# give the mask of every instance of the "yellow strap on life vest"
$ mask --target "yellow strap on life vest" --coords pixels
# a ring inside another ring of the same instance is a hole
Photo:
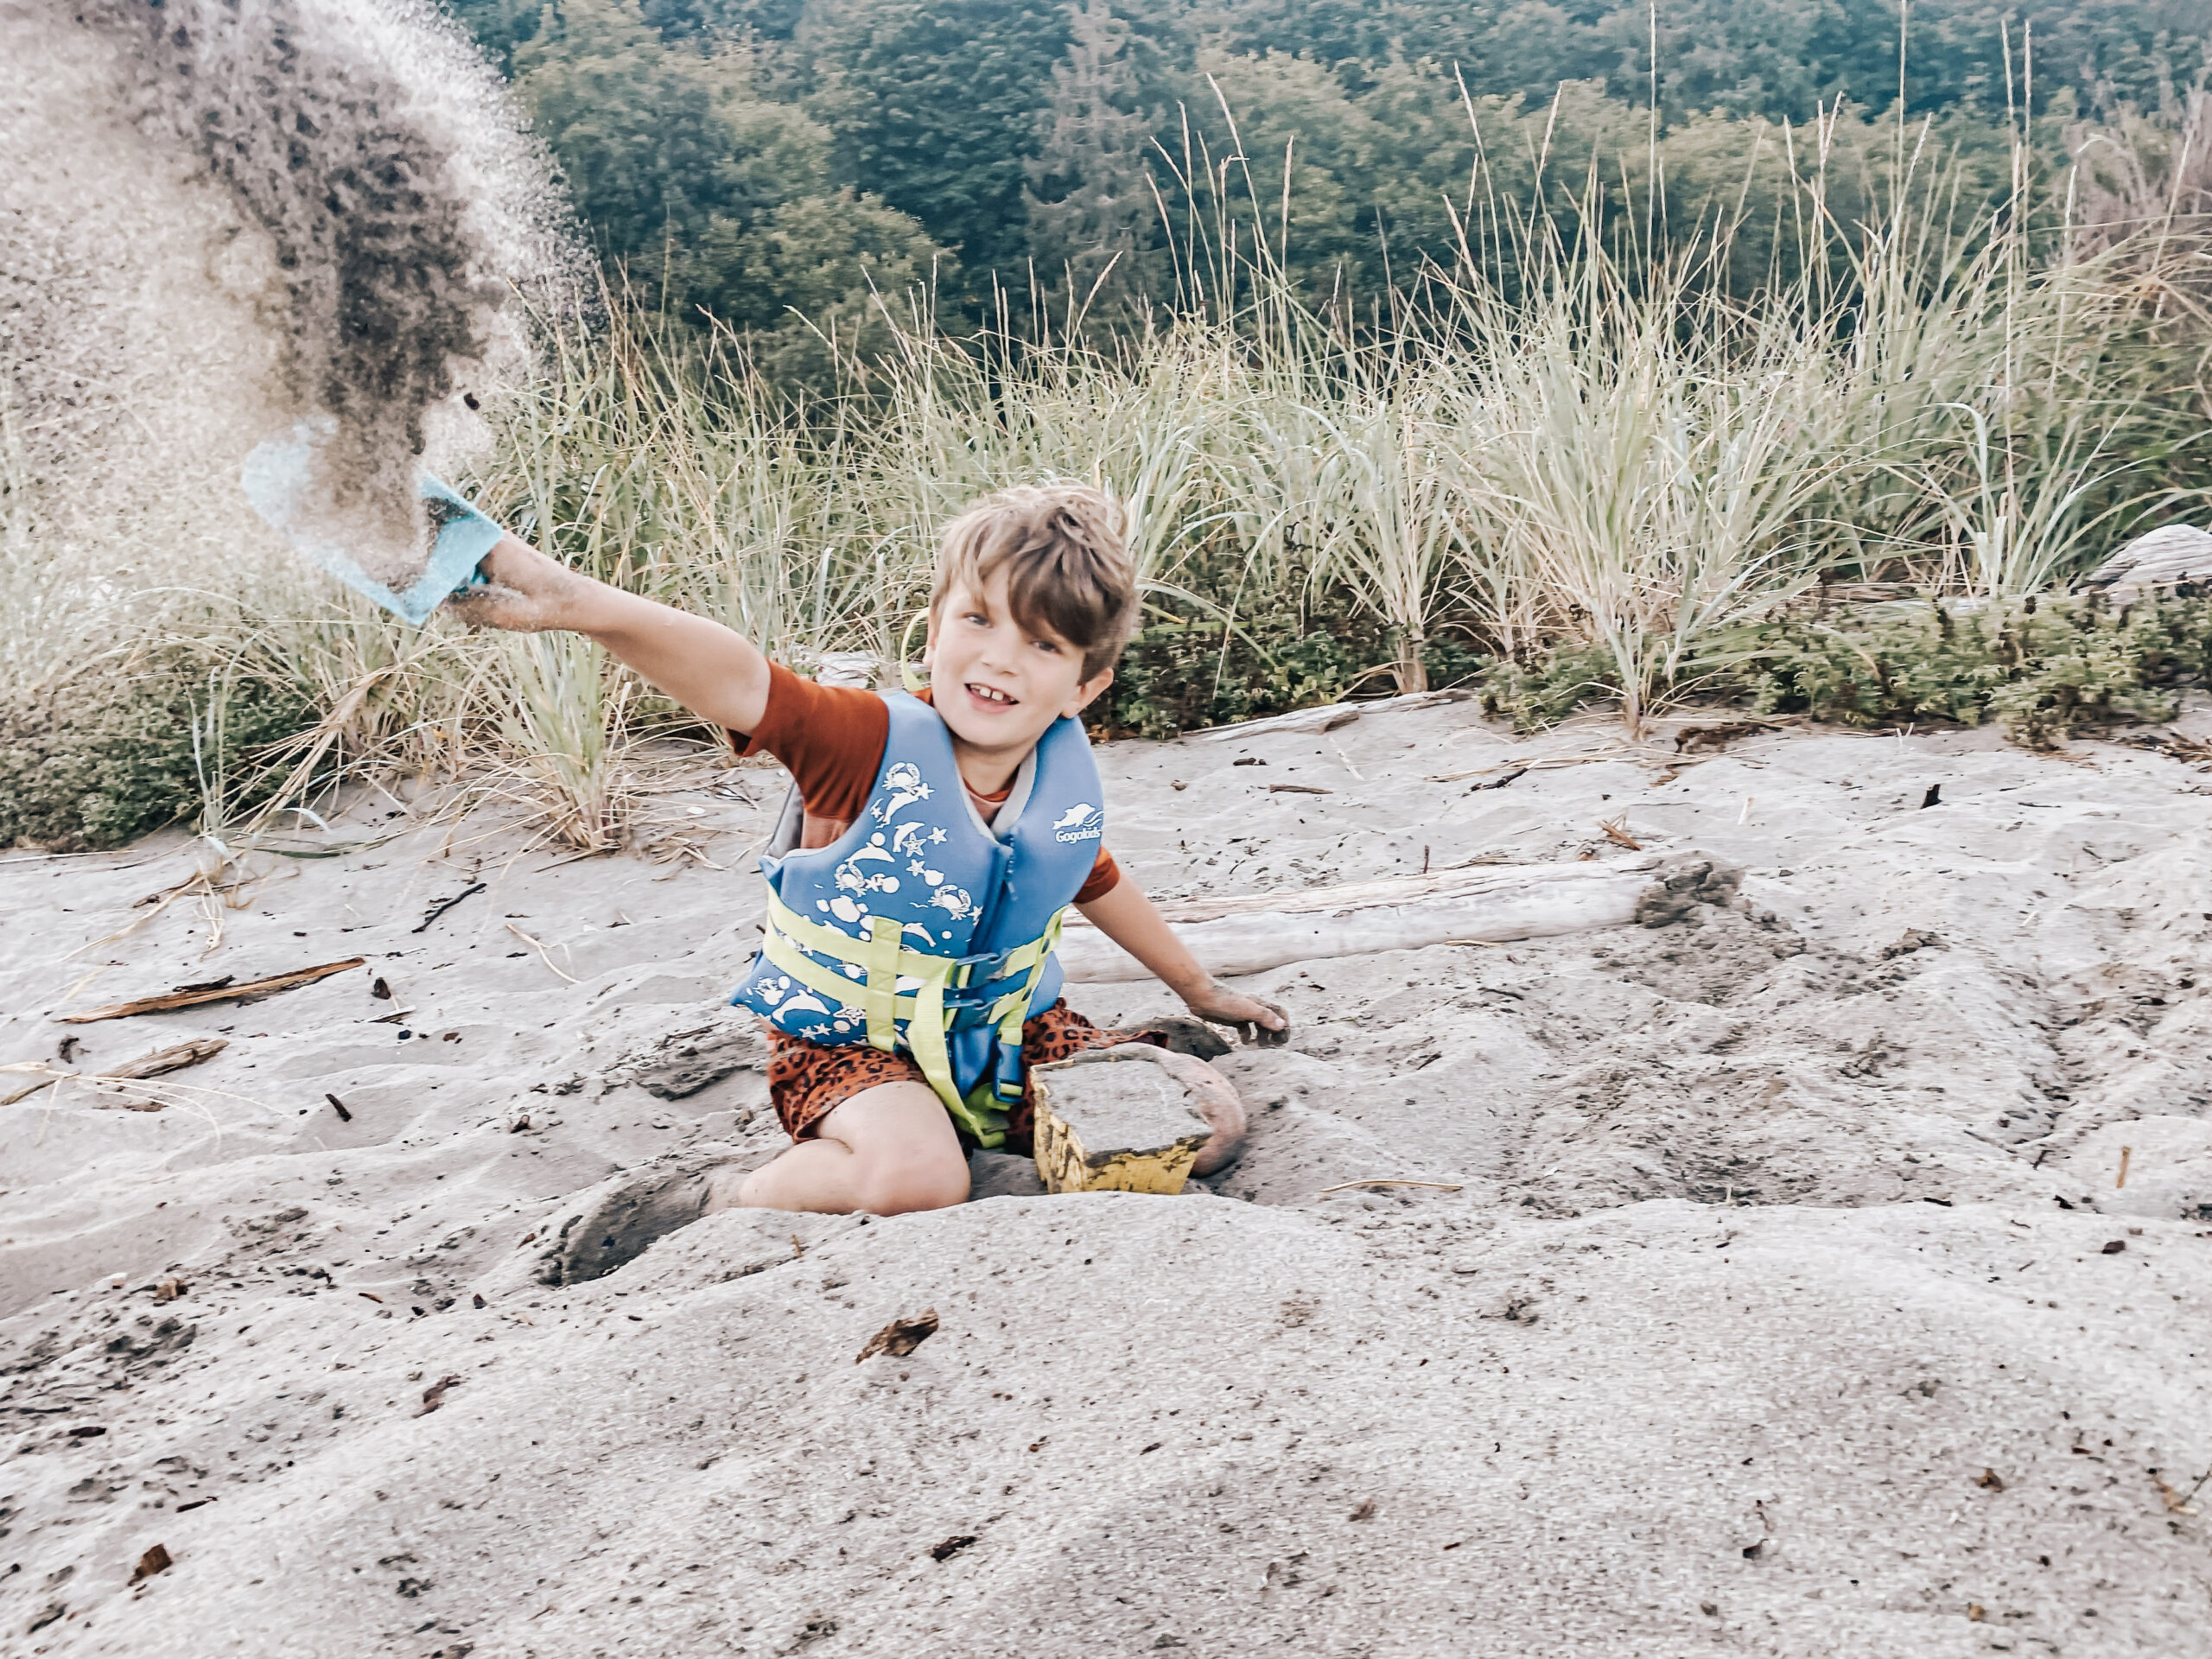
[[[843,1006],[860,1006],[867,1019],[867,1041],[885,1052],[898,1052],[902,1023],[906,1048],[954,1118],[989,1145],[1002,1140],[1002,1126],[984,1122],[957,1088],[947,1040],[946,989],[963,988],[971,970],[967,963],[906,949],[903,926],[892,918],[871,917],[865,941],[792,912],[772,890],[767,896],[767,925],[761,950],[766,958],[798,982]],[[1019,1045],[1028,1005],[1060,936],[1065,910],[1056,912],[1041,937],[1006,954],[1002,971],[1024,975],[1022,984],[993,1001],[988,1018],[998,1026],[1000,1041]],[[911,993],[898,990],[901,977],[918,982]],[[817,957],[830,957],[841,965],[834,969]]]
[[[1024,981],[1018,988],[998,999],[992,1007],[992,1017],[998,1024],[1000,1042],[1019,1046],[1032,998],[1060,937],[1065,912],[1065,907],[1054,913],[1039,939],[1009,954],[1006,970],[1024,973]],[[1000,1098],[1007,1098],[1001,1090]]]

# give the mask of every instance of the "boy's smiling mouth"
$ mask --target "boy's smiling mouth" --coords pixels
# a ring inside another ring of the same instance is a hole
[[[1007,694],[988,686],[970,682],[964,688],[975,697],[988,703],[1001,706],[1016,706],[1020,701]]]

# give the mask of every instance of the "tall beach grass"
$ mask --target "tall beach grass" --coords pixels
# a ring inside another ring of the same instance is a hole
[[[495,455],[466,485],[521,536],[590,575],[721,620],[801,669],[833,651],[894,657],[923,599],[939,527],[977,494],[1021,480],[1079,478],[1112,489],[1127,505],[1147,615],[1102,722],[1150,734],[1342,695],[1572,668],[1565,694],[1612,705],[1632,735],[1675,702],[1708,691],[1716,645],[1816,594],[1915,594],[2005,606],[2061,588],[2140,524],[2195,513],[2207,483],[2207,207],[2179,189],[2134,223],[2081,222],[2086,197],[2144,204],[2159,172],[2139,134],[2080,137],[2101,172],[2037,167],[2024,141],[2011,193],[1973,194],[1921,129],[1900,126],[1882,173],[1853,188],[1881,210],[1849,223],[1834,215],[1829,130],[1757,132],[1744,176],[1767,179],[1770,200],[1720,201],[1694,231],[1655,240],[1635,192],[1665,188],[1657,163],[1591,169],[1561,193],[1511,195],[1478,174],[1460,204],[1461,254],[1366,310],[1296,287],[1285,271],[1295,182],[1274,203],[1235,183],[1242,157],[1186,156],[1175,248],[1185,305],[1140,335],[947,334],[918,296],[881,296],[893,349],[849,371],[842,394],[800,397],[763,379],[734,335],[699,336],[615,304],[591,334],[550,329],[542,377],[511,399]],[[43,537],[30,491],[5,488],[0,779],[29,801],[86,722],[64,683],[173,714],[209,684],[247,712],[201,819],[267,823],[347,778],[399,772],[528,804],[546,835],[588,849],[620,838],[640,741],[712,736],[586,643],[476,637],[442,620],[416,632],[292,570],[240,571],[224,589],[147,584],[126,607],[86,602],[86,579]],[[143,828],[155,808],[106,816],[54,801],[0,823],[7,838],[98,842]],[[144,785],[205,797],[206,744],[190,779]],[[1745,277],[1745,226],[1767,264]]]

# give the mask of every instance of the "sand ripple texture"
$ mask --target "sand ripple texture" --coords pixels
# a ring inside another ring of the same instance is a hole
[[[197,901],[132,909],[191,870],[179,838],[107,855],[0,862],[5,1059],[113,1065],[200,1034],[230,1040],[147,1113],[63,1084],[0,1110],[0,1651],[63,1655],[2189,1655],[2212,1652],[2212,773],[2114,743],[2039,757],[1981,734],[1757,735],[1673,772],[1598,724],[1518,740],[1459,706],[1373,714],[1340,732],[1106,747],[1115,849],[1155,892],[1247,892],[1491,861],[1621,856],[1598,825],[1745,866],[1744,908],[1704,907],[1670,926],[1318,962],[1255,977],[1299,1017],[1292,1046],[1227,1060],[1255,1121],[1243,1162],[1186,1196],[1000,1197],[893,1221],[728,1213],[677,1230],[602,1277],[581,1277],[606,1200],[775,1146],[755,1036],[717,1004],[749,949],[759,905],[744,856],[781,794],[773,772],[710,772],[658,803],[723,869],[623,855],[563,865],[493,820],[427,826],[371,793],[331,835],[385,844],[277,868],[210,933]],[[54,1014],[231,973],[243,978],[359,954],[368,965],[264,1001],[67,1027]],[[885,1324],[931,1307],[939,1329],[909,1354],[855,1358]],[[1077,995],[1102,1020],[1164,1009],[1158,988],[1116,984]],[[1505,787],[1438,776],[1551,757]],[[1440,1185],[1322,1190],[1382,1176]],[[132,1585],[152,1545],[175,1563]],[[421,933],[427,909],[485,882]]]

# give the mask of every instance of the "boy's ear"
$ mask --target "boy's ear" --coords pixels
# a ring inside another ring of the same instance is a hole
[[[1063,711],[1064,715],[1071,717],[1078,715],[1111,684],[1115,677],[1112,666],[1103,669],[1094,678],[1078,683],[1068,706]]]

